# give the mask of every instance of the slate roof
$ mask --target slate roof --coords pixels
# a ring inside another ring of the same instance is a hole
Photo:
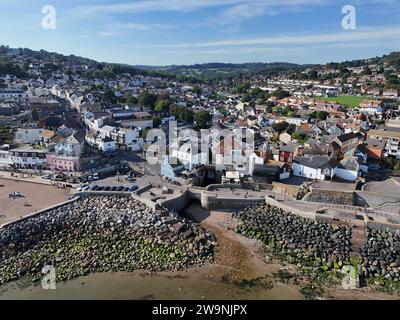
[[[358,137],[355,133],[351,132],[352,133],[348,133],[338,136],[337,139],[341,142],[346,142],[353,139],[358,138]]]
[[[300,156],[294,157],[294,162],[304,166],[309,167],[315,169],[332,168],[336,166],[336,165],[335,161],[326,156],[322,156],[314,155],[315,156],[308,157],[304,157]]]

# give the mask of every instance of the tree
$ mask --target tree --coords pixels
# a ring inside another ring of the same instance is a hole
[[[105,102],[112,103],[116,103],[116,99],[117,101],[114,91],[109,88],[107,88],[104,92],[102,96],[102,100]]]
[[[279,134],[286,130],[289,126],[289,122],[288,124],[286,121],[282,121],[284,122],[274,123],[272,126],[273,129]]]
[[[138,103],[138,99],[131,94],[129,93],[125,95],[126,104],[129,105],[134,105]]]
[[[272,94],[272,96],[274,96],[279,100],[283,99],[290,96],[290,93],[289,92],[282,89],[279,89],[275,91]]]
[[[262,92],[263,91],[259,88],[257,87],[255,88],[250,91],[250,95],[254,97],[258,97],[258,94],[259,96]]]
[[[308,75],[309,79],[313,80],[317,80],[319,77],[318,71],[317,70],[313,70],[309,72]]]
[[[193,122],[194,115],[192,110],[186,107],[171,105],[170,108],[170,114],[174,116],[178,120],[190,122]]]
[[[292,134],[292,139],[294,139],[300,142],[301,143],[303,143],[308,140],[309,136],[307,134],[303,133],[297,131]]]
[[[233,89],[234,93],[239,93],[237,94],[245,93],[249,90],[251,86],[250,83],[246,82],[244,83],[242,83],[238,85]]]
[[[363,70],[362,75],[371,75],[372,73],[372,72],[369,67],[370,66],[365,66]]]
[[[168,110],[168,109],[172,103],[172,101],[168,98],[166,99],[158,99],[155,105],[154,110],[154,111],[159,112],[163,111],[164,110]]]
[[[250,102],[251,100],[251,96],[249,94],[245,94],[242,99],[241,101],[244,103]]]
[[[210,122],[211,118],[211,116],[209,112],[205,110],[201,111],[199,111],[195,113],[194,118],[194,120],[198,128],[202,129],[206,129],[209,122]]]
[[[159,127],[159,126],[161,123],[161,117],[156,115],[155,114],[152,118],[153,122],[153,126],[155,127]]]
[[[197,86],[194,86],[192,90],[191,89],[192,93],[194,93],[200,95],[202,94],[202,90],[201,87]]]
[[[316,117],[321,121],[325,121],[327,118],[329,114],[330,113],[328,113],[325,111],[319,111],[318,113],[317,111]]]
[[[144,92],[142,92],[139,97],[139,104],[140,106],[149,108],[153,109],[157,100],[157,96],[146,91]]]
[[[295,132],[296,128],[296,125],[294,124],[289,124],[288,128],[286,130],[287,133],[291,135]]]

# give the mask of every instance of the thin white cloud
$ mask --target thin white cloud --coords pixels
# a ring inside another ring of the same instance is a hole
[[[285,12],[289,10],[297,10],[304,9],[305,6],[316,6],[325,5],[332,2],[328,0],[290,0],[286,1],[272,0],[267,1],[246,1],[226,9],[221,16],[222,19],[235,20],[239,20],[246,19],[258,16],[269,15],[274,15]]]
[[[135,31],[144,32],[159,33],[176,28],[176,26],[172,24],[146,23],[113,23],[105,26],[104,31],[97,32],[96,35],[98,37],[109,37],[125,35],[130,32]]]
[[[253,16],[257,10],[265,11],[266,9],[274,7],[287,7],[324,4],[330,2],[332,3],[332,0],[287,0],[283,1],[279,0],[145,0],[126,3],[114,3],[102,4],[84,5],[75,7],[74,12],[84,15],[97,14],[133,13],[172,11],[192,11],[205,8],[220,7],[228,7],[226,13],[227,16],[232,15],[238,16],[241,8],[244,16]]]
[[[191,11],[203,8],[237,4],[240,3],[245,2],[245,0],[176,0],[148,0],[146,1],[137,1],[126,3],[95,4],[91,5],[83,5],[75,8],[75,12],[85,15],[92,14],[97,14],[126,13],[160,12],[163,11]]]
[[[152,23],[115,23],[109,26],[110,29],[121,30],[127,30],[144,31],[155,32],[159,32],[163,30],[172,29],[176,28],[176,26],[172,24]]]
[[[118,36],[119,34],[118,32],[110,31],[102,31],[104,32],[100,32],[96,33],[96,36],[99,37],[109,37]]]
[[[231,39],[198,43],[172,44],[162,45],[162,47],[171,48],[211,47],[236,47],[245,46],[268,45],[285,45],[308,44],[324,44],[328,43],[341,42],[345,43],[357,41],[370,41],[386,39],[389,40],[400,39],[400,26],[394,26],[396,27],[378,28],[365,28],[352,31],[344,31],[333,33],[306,35],[292,35],[256,38],[238,39]]]

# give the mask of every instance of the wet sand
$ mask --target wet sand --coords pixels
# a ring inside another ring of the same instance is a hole
[[[300,300],[305,298],[300,292],[301,287],[311,284],[306,281],[283,283],[272,275],[281,269],[293,271],[293,266],[288,265],[283,266],[274,261],[266,261],[263,249],[259,242],[244,237],[234,232],[236,222],[229,214],[222,212],[209,212],[194,204],[188,208],[187,213],[216,235],[218,245],[216,249],[214,263],[181,271],[165,272],[154,274],[142,271],[131,273],[112,273],[94,274],[63,283],[59,283],[56,290],[44,290],[38,286],[21,288],[15,283],[0,288],[0,299],[147,299],[247,299],[286,300],[291,299]],[[322,298],[333,299],[399,299],[399,297],[364,289],[350,291],[336,287],[325,288]],[[252,285],[243,285],[243,280],[251,280],[257,278],[262,279]]]
[[[54,186],[33,183],[0,178],[0,185],[4,185],[0,189],[0,224],[13,221],[28,214],[57,204],[68,200],[71,192],[67,189],[60,189]],[[14,192],[19,192],[25,196],[24,198],[9,199],[9,194]],[[28,203],[32,206],[25,206],[25,203]]]

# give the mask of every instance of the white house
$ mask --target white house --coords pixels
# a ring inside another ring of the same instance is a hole
[[[183,164],[186,169],[191,170],[197,165],[206,164],[208,163],[208,153],[206,152],[192,152],[190,148],[180,148],[178,149],[173,149],[172,152],[171,156],[172,158],[176,158],[181,164]]]
[[[94,147],[103,152],[112,154],[116,152],[117,148],[117,141],[114,140],[109,137],[105,137],[101,136],[98,132],[91,130],[86,134],[85,139],[88,144]]]
[[[360,169],[360,165],[357,161],[355,157],[351,157],[345,159],[341,161],[335,169],[335,173],[336,177],[349,181],[355,181],[359,175]]]
[[[103,151],[103,152],[111,154],[116,152],[117,148],[116,141],[115,141],[110,138],[106,137],[107,138],[101,138],[96,141],[98,146],[99,150]]]
[[[10,100],[19,101],[23,101],[27,99],[28,97],[27,93],[24,90],[20,89],[2,89],[4,90],[0,90],[0,101]]]
[[[37,169],[41,169],[45,167],[46,163],[46,151],[42,150],[35,149],[30,147],[23,147],[19,148],[13,149],[9,151],[11,163],[14,167],[18,168]]]
[[[138,129],[136,128],[132,129],[126,128],[119,128],[121,129],[117,129],[113,132],[111,132],[110,137],[117,142],[117,144],[120,148],[128,150],[137,151],[142,150],[144,145],[144,140],[140,137],[140,133]]]
[[[11,162],[10,154],[8,150],[0,150],[0,168],[4,168],[8,167],[12,165],[12,160]]]
[[[15,136],[15,142],[25,144],[30,144],[39,143],[41,139],[42,132],[45,130],[41,128],[18,128],[18,129]]]
[[[54,145],[54,150],[55,154],[59,155],[70,156],[80,156],[82,153],[83,149],[83,145],[80,141],[79,143],[78,139],[72,135],[71,136],[58,143]]]
[[[335,173],[336,163],[327,156],[316,156],[304,157],[300,156],[294,157],[293,166],[293,175],[310,179],[321,180],[330,179],[334,177]]]
[[[289,117],[285,119],[286,122],[290,124],[294,124],[297,127],[304,123],[305,123],[309,122],[305,119],[293,117]]]

